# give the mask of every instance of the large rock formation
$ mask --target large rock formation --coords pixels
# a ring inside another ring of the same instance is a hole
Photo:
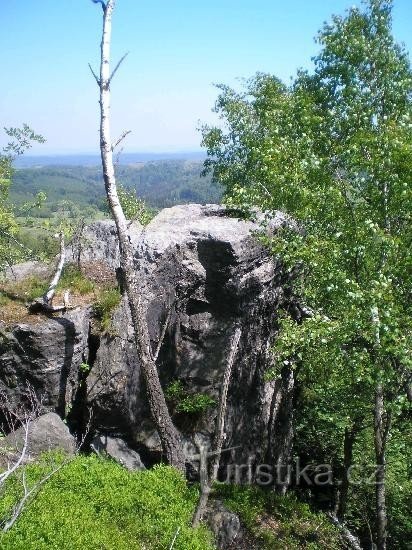
[[[285,277],[280,266],[267,253],[254,233],[261,228],[259,224],[238,219],[233,213],[220,206],[185,205],[163,210],[145,229],[135,229],[131,238],[135,252],[135,260],[148,310],[147,316],[152,343],[156,347],[167,319],[168,325],[159,356],[158,367],[164,389],[177,380],[188,395],[207,394],[217,401],[234,332],[238,326],[242,332],[229,389],[226,423],[225,448],[230,449],[222,455],[222,463],[252,464],[277,461],[288,444],[290,432],[291,379],[287,375],[276,381],[265,381],[265,372],[272,362],[270,347],[276,332],[276,312],[285,299]],[[160,443],[150,420],[138,359],[135,352],[127,300],[125,296],[114,315],[110,333],[91,340],[88,336],[88,313],[81,311],[31,327],[19,325],[7,332],[9,340],[0,345],[1,374],[0,383],[19,394],[18,385],[27,379],[46,391],[49,404],[62,412],[76,393],[67,394],[67,389],[76,378],[80,363],[86,359],[91,365],[82,399],[83,405],[93,408],[95,428],[101,432],[122,437],[142,452],[142,456],[156,461],[161,455]],[[81,258],[96,261],[106,260],[113,269],[119,264],[112,224],[104,222],[87,229],[88,243],[80,252]],[[214,431],[216,407],[210,407],[202,414],[174,413],[174,420],[184,434],[188,453],[194,455],[193,434],[199,433],[207,445]],[[269,224],[271,232],[288,221],[280,213]],[[72,251],[72,259],[79,257],[79,251]]]

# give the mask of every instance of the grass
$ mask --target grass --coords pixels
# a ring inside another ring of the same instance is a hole
[[[308,505],[299,501],[293,494],[281,495],[255,487],[217,484],[217,490],[218,496],[223,499],[227,507],[239,515],[246,527],[259,542],[263,550],[296,550],[300,549],[317,550],[341,550],[345,548],[336,529],[330,523],[324,514],[312,512]]]
[[[70,288],[71,292],[77,293],[83,296],[90,293],[94,290],[95,286],[93,282],[83,274],[79,268],[73,264],[69,264],[64,268],[57,288],[61,290]]]
[[[24,550],[29,547],[38,550],[102,550],[127,550],[131,548],[150,550],[168,550],[175,534],[180,527],[173,550],[212,550],[211,533],[203,526],[193,530],[189,525],[198,497],[198,489],[188,487],[182,475],[171,467],[161,466],[142,472],[130,472],[114,462],[94,456],[77,456],[45,484],[36,497],[26,508],[13,528],[7,533],[0,533],[0,547],[4,550]],[[7,486],[0,504],[0,519],[7,517],[21,490],[21,483],[15,477]],[[41,478],[52,467],[50,458],[47,454],[37,463],[26,467],[28,482]]]
[[[114,310],[119,304],[121,300],[121,294],[119,288],[108,288],[110,289],[105,289],[100,292],[94,305],[94,312],[100,323],[101,330],[106,333],[110,333],[112,326],[112,314]]]

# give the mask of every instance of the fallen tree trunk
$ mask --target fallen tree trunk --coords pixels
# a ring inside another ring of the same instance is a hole
[[[64,305],[54,306],[51,304],[54,297],[58,283],[59,283],[65,262],[66,257],[65,248],[65,241],[63,231],[59,232],[60,244],[60,250],[58,263],[54,274],[47,291],[42,297],[35,300],[29,305],[29,311],[32,313],[44,312],[49,313],[63,311],[69,308],[66,298]]]

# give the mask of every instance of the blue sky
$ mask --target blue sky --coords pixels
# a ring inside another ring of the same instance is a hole
[[[125,129],[133,130],[125,146],[125,151],[147,151],[156,152],[194,150],[200,149],[199,122],[213,122],[215,116],[211,112],[217,93],[212,83],[238,85],[238,78],[249,77],[257,71],[271,72],[286,80],[300,67],[311,67],[310,58],[318,51],[313,39],[323,22],[333,13],[344,13],[345,9],[361,2],[350,0],[213,0],[198,2],[184,0],[162,1],[117,0],[113,26],[113,62],[126,51],[130,52],[112,86],[112,118],[113,134],[119,134]],[[89,73],[88,61],[97,68],[101,23],[101,7],[87,0],[1,0],[1,19],[0,50],[2,54],[0,105],[0,126],[16,126],[25,121],[47,138],[47,144],[33,148],[35,154],[94,152],[98,150],[98,118],[97,87]],[[412,51],[412,0],[394,0],[394,35]]]

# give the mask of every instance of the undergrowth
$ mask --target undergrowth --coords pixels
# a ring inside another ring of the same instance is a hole
[[[216,491],[218,496],[223,499],[227,507],[239,515],[244,524],[249,531],[259,542],[260,548],[270,550],[296,550],[300,549],[315,550],[343,550],[344,546],[337,530],[333,527],[324,514],[311,511],[308,505],[299,501],[294,494],[281,495],[255,487],[223,484],[217,484]]]
[[[188,488],[184,476],[169,466],[157,466],[148,471],[130,472],[113,461],[94,456],[78,456],[66,465],[45,484],[36,497],[24,510],[17,522],[9,532],[0,534],[0,549],[5,550],[24,550],[31,548],[38,550],[127,550],[131,548],[151,550],[168,550],[176,533],[179,528],[173,550],[212,550],[211,533],[203,526],[193,530],[189,525],[198,497],[197,488]],[[21,483],[16,476],[7,485],[0,501],[0,520],[8,517],[21,492]],[[26,475],[29,484],[41,478],[56,462],[56,456],[46,455],[36,463],[26,467]]]
[[[112,326],[112,314],[114,310],[119,304],[121,300],[121,294],[119,288],[109,288],[101,291],[97,297],[96,301],[94,305],[94,311],[96,316],[99,321],[101,330],[104,332],[111,332]]]

